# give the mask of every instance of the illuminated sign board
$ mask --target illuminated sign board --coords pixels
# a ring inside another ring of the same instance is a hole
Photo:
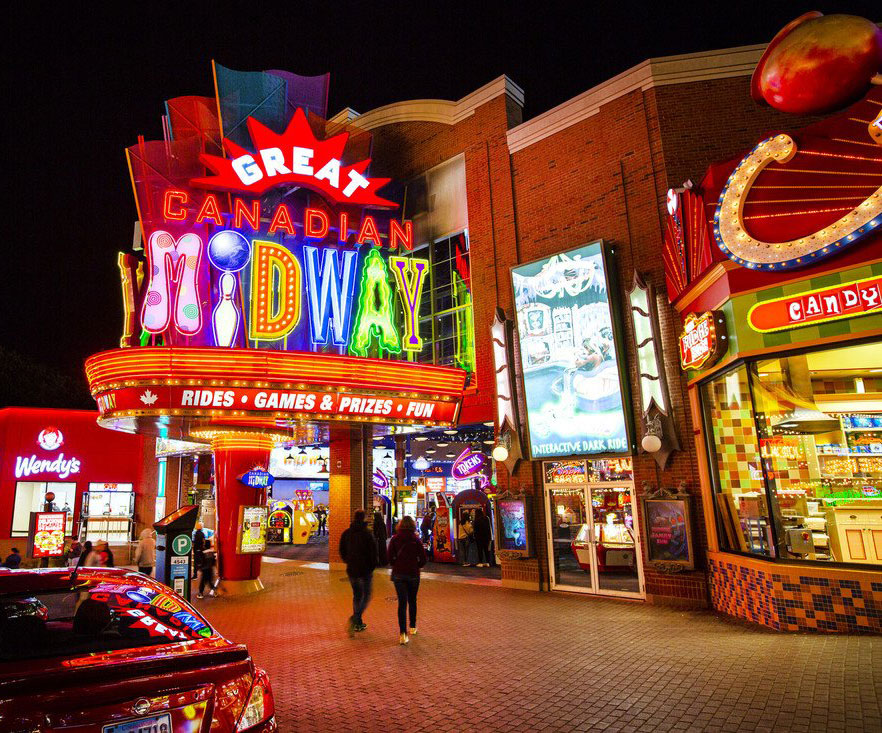
[[[684,370],[688,369],[697,370],[710,365],[720,357],[727,349],[727,340],[724,315],[718,311],[709,311],[698,315],[691,313],[685,319],[683,332],[679,335],[680,360],[681,366]]]
[[[268,510],[266,506],[248,506],[242,505],[239,511],[239,538],[237,552],[241,554],[256,554],[263,553],[266,548],[266,535]]]
[[[482,473],[486,462],[486,457],[483,453],[471,451],[467,446],[454,461],[451,470],[451,475],[454,479],[463,480],[480,475],[486,480]]]
[[[62,452],[51,458],[42,458],[35,454],[28,456],[17,456],[15,462],[15,478],[23,478],[44,473],[55,473],[60,479],[64,479],[73,474],[79,473],[81,468],[81,461],[75,457],[68,457]],[[37,444],[41,449],[49,451],[57,450],[64,444],[63,433],[56,427],[48,427],[40,431],[37,437]]]
[[[625,453],[630,452],[629,425],[626,415],[627,383],[620,375],[621,356],[619,329],[609,297],[608,270],[610,253],[600,241],[567,252],[513,268],[512,275],[532,458]]]
[[[748,322],[751,328],[762,333],[778,331],[882,312],[882,275],[760,302],[754,305],[748,313]]]
[[[29,535],[30,556],[35,558],[61,557],[64,552],[65,531],[67,512],[32,512]]]
[[[257,467],[240,475],[238,479],[240,483],[251,488],[266,488],[271,487],[274,482],[274,476],[263,468]]]

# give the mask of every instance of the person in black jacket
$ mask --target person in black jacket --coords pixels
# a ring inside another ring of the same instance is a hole
[[[490,550],[490,546],[492,534],[492,529],[490,521],[481,508],[477,508],[475,512],[474,525],[474,536],[477,547],[478,557],[477,567],[489,567]]]
[[[373,517],[373,526],[372,530],[377,545],[378,553],[378,566],[385,566],[387,563],[387,539],[386,524],[381,512],[375,511]]]
[[[355,631],[363,631],[367,628],[363,621],[363,614],[370,600],[372,587],[372,573],[377,566],[378,558],[377,544],[374,535],[367,527],[364,510],[359,509],[355,513],[350,527],[342,533],[339,548],[340,557],[346,562],[346,570],[353,592],[353,613],[346,625],[351,637]]]

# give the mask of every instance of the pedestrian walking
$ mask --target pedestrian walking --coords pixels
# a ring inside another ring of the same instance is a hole
[[[197,522],[195,526],[196,528],[192,538],[193,556],[193,579],[196,578],[203,562],[203,554],[206,543],[206,537],[203,531],[203,522]]]
[[[457,541],[457,547],[460,564],[464,566],[468,564],[468,557],[470,546],[472,541],[473,529],[469,512],[465,512],[460,515],[460,519],[457,525],[456,537]]]
[[[388,562],[387,555],[387,538],[386,525],[382,515],[379,511],[375,511],[373,517],[373,526],[372,530],[377,545],[378,553],[378,566],[382,567],[386,566]]]
[[[215,576],[216,554],[209,541],[205,540],[201,554],[201,564],[199,569],[201,573],[199,581],[198,599],[203,599],[206,586],[208,587],[210,596],[214,597],[216,593],[214,588],[215,584]]]
[[[20,567],[22,558],[17,547],[12,547],[9,555],[3,560],[3,567],[11,569],[16,569]]]
[[[84,565],[88,567],[111,567],[112,560],[110,560],[109,549],[108,545],[106,541],[99,541],[94,544],[85,561]]]
[[[492,536],[492,529],[490,520],[481,507],[475,510],[475,517],[473,525],[473,532],[477,550],[477,567],[489,567],[490,553],[490,547]]]
[[[93,551],[93,543],[87,540],[83,544],[82,550],[80,555],[77,561],[76,567],[79,568],[87,565],[88,560]]]
[[[149,576],[152,572],[155,565],[156,543],[154,530],[151,528],[145,528],[140,534],[140,538],[136,550],[134,560],[139,572]]]
[[[372,584],[372,574],[378,563],[378,548],[373,534],[367,527],[364,510],[359,509],[355,512],[350,527],[342,533],[339,546],[339,554],[346,564],[346,571],[353,591],[353,613],[347,623],[347,629],[351,637],[356,632],[364,631],[367,627],[363,620],[363,614],[371,598]]]
[[[417,597],[420,581],[420,570],[427,562],[425,548],[416,533],[416,524],[412,517],[406,515],[399,523],[395,534],[390,541],[388,554],[392,570],[391,578],[395,587],[398,603],[399,644],[404,645],[409,643],[409,636],[417,635]],[[410,625],[408,634],[408,619]]]
[[[430,541],[430,533],[433,532],[436,516],[436,512],[435,505],[431,503],[429,511],[423,518],[420,525],[421,539],[424,545],[428,545]]]
[[[83,552],[83,545],[75,538],[70,536],[70,542],[67,548],[64,556],[65,564],[70,568],[74,568],[78,566]]]

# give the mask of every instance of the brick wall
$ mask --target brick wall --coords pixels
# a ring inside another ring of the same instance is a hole
[[[510,155],[504,132],[519,121],[519,107],[503,95],[489,101],[456,125],[411,122],[391,124],[373,131],[375,174],[406,180],[460,153],[465,155],[477,355],[477,389],[464,403],[462,423],[492,419],[494,394],[489,329],[497,305],[513,317],[513,296],[509,273],[512,266],[564,251],[600,238],[615,246],[620,278],[611,288],[624,310],[626,289],[632,284],[635,268],[656,288],[672,415],[681,448],[662,471],[650,455],[637,454],[634,463],[640,521],[645,487],[677,487],[682,481],[693,498],[697,570],[689,574],[665,575],[646,567],[646,597],[655,602],[694,605],[707,604],[706,557],[707,543],[695,445],[684,376],[679,368],[677,338],[682,325],[665,298],[662,258],[662,215],[666,191],[689,177],[698,183],[709,163],[736,156],[770,130],[797,127],[812,120],[785,116],[754,104],[749,95],[749,78],[741,77],[637,90],[608,102],[595,114]],[[498,491],[524,492],[533,496],[533,535],[537,558],[503,563],[503,581],[523,587],[547,588],[548,576],[545,511],[540,463],[524,460],[511,476],[500,466]],[[637,444],[642,434],[634,342],[626,322],[627,359]],[[519,394],[521,417],[526,413]]]

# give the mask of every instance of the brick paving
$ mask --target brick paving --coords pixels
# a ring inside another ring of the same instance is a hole
[[[369,629],[352,640],[343,632],[351,601],[345,576],[276,559],[262,566],[266,591],[258,595],[195,601],[199,609],[229,638],[247,643],[256,661],[271,674],[281,731],[630,731],[882,731],[882,637],[786,634],[745,626],[707,612],[686,612],[621,601],[502,589],[497,582],[440,577],[424,580],[419,595],[419,633],[406,648],[397,645],[394,590],[386,572],[375,574],[373,599],[365,617]]]

